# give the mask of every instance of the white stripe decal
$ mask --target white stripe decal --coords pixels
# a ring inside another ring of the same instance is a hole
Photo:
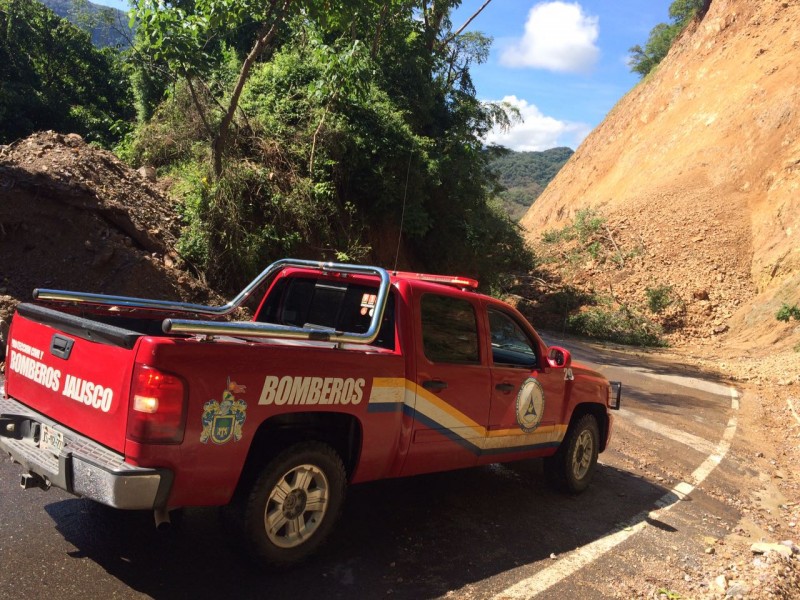
[[[405,402],[405,379],[401,378],[374,378],[369,400],[369,404],[401,404]]]

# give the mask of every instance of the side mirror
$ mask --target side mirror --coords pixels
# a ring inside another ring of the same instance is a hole
[[[549,348],[547,359],[548,365],[553,368],[569,368],[571,365],[571,355],[569,351],[561,347],[554,346]]]

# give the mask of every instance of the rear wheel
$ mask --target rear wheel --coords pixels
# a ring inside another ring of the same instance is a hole
[[[303,560],[316,551],[328,536],[341,512],[346,488],[346,474],[341,458],[330,446],[320,442],[304,442],[287,448],[268,463],[253,484],[244,509],[244,529],[246,538],[258,557],[272,566],[288,566]]]
[[[589,485],[596,468],[599,449],[599,429],[596,418],[590,414],[585,414],[571,424],[563,441],[555,455],[545,458],[544,462],[545,472],[549,480],[557,489],[573,493],[583,492]]]

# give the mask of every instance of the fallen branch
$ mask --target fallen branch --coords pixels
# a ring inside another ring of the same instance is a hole
[[[622,266],[624,267],[624,258],[621,252],[619,247],[615,241],[611,232],[607,225],[604,225],[604,228],[606,231],[608,239],[610,240],[614,248]]]

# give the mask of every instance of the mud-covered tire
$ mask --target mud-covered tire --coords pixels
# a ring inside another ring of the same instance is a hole
[[[596,469],[600,441],[599,428],[596,418],[590,414],[585,414],[571,424],[564,439],[557,452],[552,456],[544,459],[544,470],[549,481],[557,490],[577,494],[583,492],[589,485]]]
[[[242,523],[245,540],[256,558],[272,567],[287,567],[305,560],[322,545],[332,530],[341,513],[346,489],[346,473],[341,459],[334,449],[322,442],[310,441],[288,447],[269,462],[255,480],[244,503]]]

